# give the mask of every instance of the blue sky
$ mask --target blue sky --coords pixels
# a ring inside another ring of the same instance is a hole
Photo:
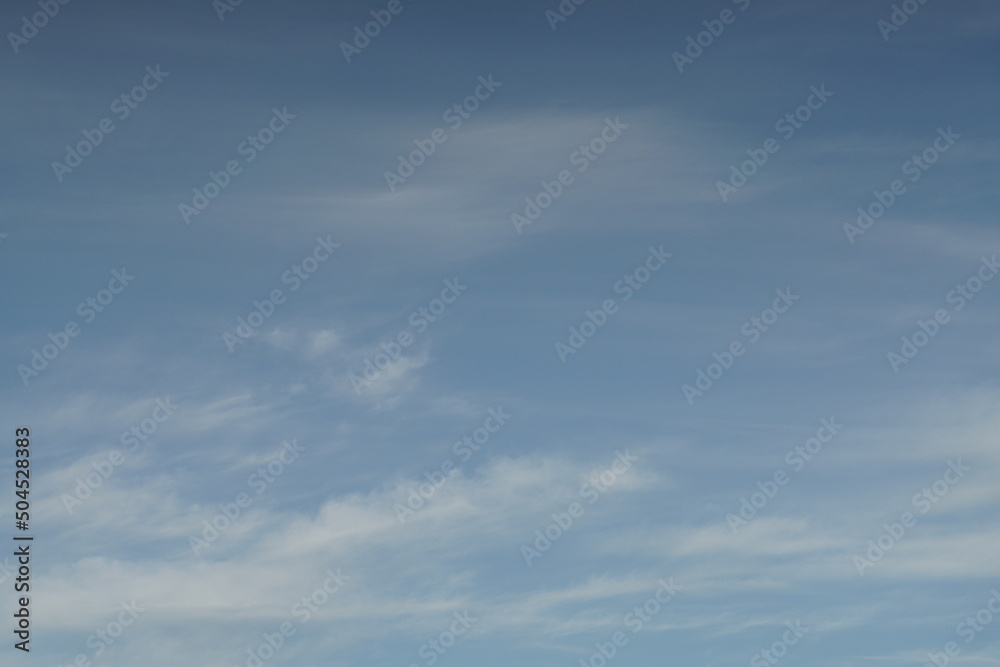
[[[928,665],[932,653],[954,665],[1000,664],[998,521],[997,253],[997,8],[991,3],[812,1],[569,3],[547,2],[244,2],[225,11],[207,0],[167,5],[71,1],[31,31],[37,1],[5,6],[3,204],[0,210],[5,430],[32,429],[32,652],[2,649],[26,665],[172,665],[593,665]],[[348,60],[343,47],[372,16],[392,19]],[[8,496],[0,512],[13,527],[13,456],[0,461]],[[857,227],[860,207],[874,212],[865,229]]]

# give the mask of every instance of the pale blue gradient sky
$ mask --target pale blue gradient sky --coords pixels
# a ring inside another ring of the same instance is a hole
[[[17,52],[4,52],[4,201],[0,211],[5,432],[25,423],[34,430],[35,632],[29,665],[68,665],[132,598],[148,610],[93,664],[233,666],[286,620],[298,630],[266,665],[427,665],[420,649],[465,610],[479,620],[436,665],[577,665],[620,629],[629,639],[609,665],[746,665],[797,620],[810,629],[782,662],[823,667],[919,664],[954,640],[967,664],[999,664],[996,624],[964,643],[955,627],[985,605],[1000,580],[997,533],[998,281],[956,311],[947,295],[1000,249],[997,219],[998,8],[987,2],[928,3],[885,41],[876,23],[892,14],[892,3],[802,1],[585,3],[553,31],[544,14],[558,2],[411,2],[348,64],[338,45],[388,3],[244,2],[220,21],[209,0],[159,5],[77,0],[66,5]],[[715,184],[778,132],[774,125],[823,85],[834,94],[726,203]],[[906,510],[919,520],[883,558],[860,575],[852,559]],[[871,229],[850,244],[843,228],[897,178],[908,190]],[[60,183],[50,165],[107,116],[116,129]],[[215,542],[195,556],[188,538],[245,491],[253,502]],[[520,549],[576,501],[586,511],[530,568]],[[509,217],[566,169],[573,183],[520,235]],[[780,469],[790,480],[735,536],[725,518]],[[230,353],[222,337],[276,289],[286,298],[253,336]],[[563,364],[554,347],[609,298],[618,307],[593,337]],[[392,193],[384,174],[439,127],[449,138]],[[349,379],[403,330],[414,340],[370,386],[356,393]],[[896,374],[886,358],[940,308],[950,321]],[[736,340],[747,350],[692,406],[681,390]],[[680,74],[671,56],[726,8],[736,19]],[[232,159],[242,171],[187,225],[177,209]],[[291,607],[339,567],[350,578],[308,622],[299,625]],[[114,448],[127,458],[72,514],[63,499]],[[26,387],[17,370],[72,320],[81,331]],[[395,507],[448,460],[457,470],[404,525]],[[683,589],[636,634],[624,618],[671,577]],[[77,308],[124,267],[137,277],[90,323]],[[800,471],[784,460],[830,417],[845,427]],[[972,468],[924,515],[912,500],[958,459]],[[915,183],[901,169],[948,127],[961,136]],[[293,438],[305,451],[258,495],[248,479]],[[629,301],[614,286],[662,245],[672,256]],[[119,441],[168,396],[179,408],[134,452]],[[591,504],[580,487],[627,449],[638,460]],[[123,120],[110,105],[158,65],[169,75]],[[779,288],[800,299],[752,344],[741,328],[771,305]],[[296,116],[251,163],[239,144],[268,124],[275,107]],[[452,447],[500,408],[511,416],[467,462]],[[573,153],[600,134],[608,117],[629,125],[583,173]],[[490,75],[501,85],[455,130],[442,117]],[[317,248],[317,237],[340,245],[296,290],[284,276]],[[455,280],[468,287],[423,331],[409,320]],[[20,0],[3,9],[0,26],[11,32],[38,4]],[[11,524],[13,499],[0,512]]]

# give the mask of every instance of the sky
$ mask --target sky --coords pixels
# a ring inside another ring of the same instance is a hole
[[[30,536],[29,604],[18,601],[16,541],[0,564],[6,627],[2,665],[146,667],[628,665],[879,667],[898,665],[1000,665],[999,413],[997,127],[1000,8],[988,1],[756,0],[676,2],[378,0],[367,2],[16,0],[3,6],[0,262],[3,315],[0,394],[8,453],[0,460],[1,516],[11,537]],[[15,528],[15,474],[22,427],[30,434],[29,528]],[[14,613],[29,608],[30,642],[18,650]]]

